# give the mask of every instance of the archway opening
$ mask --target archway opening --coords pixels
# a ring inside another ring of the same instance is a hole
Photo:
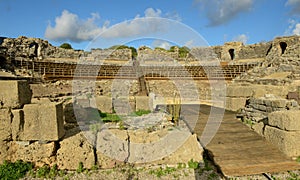
[[[230,55],[232,61],[233,59],[234,61],[235,56],[234,49],[229,49],[229,51],[228,51]]]
[[[2,56],[0,56],[0,68],[5,68],[6,67],[6,63],[7,63],[5,58]]]
[[[281,55],[285,53],[287,47],[287,43],[284,42],[280,42],[281,54]]]

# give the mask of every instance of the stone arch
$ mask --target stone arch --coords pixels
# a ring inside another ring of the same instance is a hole
[[[234,51],[236,50],[232,49],[230,49],[228,50],[231,60],[234,60],[235,56],[235,52]]]
[[[281,42],[279,43],[281,50],[281,55],[285,53],[287,47],[287,43],[285,42]]]
[[[32,49],[29,53],[31,54],[29,55],[31,59],[32,58],[39,56],[38,55],[38,47],[39,47],[38,43],[34,42],[30,44],[29,47],[31,49]]]

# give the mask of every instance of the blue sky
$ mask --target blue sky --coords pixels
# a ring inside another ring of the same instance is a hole
[[[97,37],[100,43],[96,43],[100,48],[126,41],[131,41],[130,45],[138,46],[142,45],[157,46],[167,48],[171,45],[173,41],[178,42],[170,38],[164,38],[164,35],[154,36],[164,30],[165,19],[160,20],[160,18],[166,18],[178,23],[182,26],[190,28],[203,37],[209,45],[221,45],[229,41],[241,41],[247,44],[257,43],[271,40],[275,37],[295,34],[300,35],[300,0],[185,0],[168,0],[130,0],[126,1],[122,0],[100,1],[102,0],[76,0],[72,1],[66,0],[46,0],[42,1],[34,0],[0,0],[0,19],[1,25],[0,32],[0,36],[11,37],[25,36],[45,39],[54,45],[59,45],[64,42],[70,42],[75,49],[85,49],[92,40]],[[187,38],[186,42],[182,41],[177,45],[197,46],[197,43],[193,43],[193,38],[188,39],[184,34],[190,34],[190,31],[179,31],[177,25],[170,27],[168,33],[172,32],[174,38]],[[154,40],[134,41],[137,37],[159,37]],[[98,35],[109,31],[106,36],[99,38]],[[111,30],[117,25],[117,29]],[[155,21],[150,19],[154,17]]]

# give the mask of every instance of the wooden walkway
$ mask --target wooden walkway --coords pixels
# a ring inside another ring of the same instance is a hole
[[[300,164],[286,156],[274,146],[248,127],[235,118],[235,114],[231,112],[225,111],[223,119],[217,132],[211,141],[207,144],[205,148],[214,162],[225,177],[241,176],[246,175],[251,175],[265,173],[270,173],[281,172],[289,170],[300,170]],[[200,140],[205,137],[201,136],[208,119],[211,110],[210,106],[203,105],[182,105],[182,115],[187,122],[198,117],[197,123],[194,123],[195,126],[194,131]],[[215,126],[219,125],[215,120],[209,124]],[[191,127],[194,124],[191,121]],[[198,111],[199,107],[200,106],[200,111]]]

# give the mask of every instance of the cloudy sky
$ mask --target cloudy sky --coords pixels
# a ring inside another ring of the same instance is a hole
[[[229,41],[240,41],[246,44],[252,44],[272,40],[274,37],[291,35],[295,34],[300,35],[300,0],[185,0],[187,1],[179,0],[150,0],[112,0],[108,1],[98,0],[46,0],[42,1],[34,0],[19,1],[15,0],[0,0],[0,21],[1,23],[0,36],[9,37],[17,37],[22,35],[30,37],[36,37],[45,39],[54,45],[59,45],[64,42],[70,42],[74,48],[80,49],[84,49],[91,41],[101,37],[101,42],[110,42],[99,44],[100,48],[113,44],[118,44],[120,39],[124,38],[128,41],[137,37],[151,37],[151,35],[163,32],[168,28],[168,32],[172,32],[174,37],[185,37],[185,43],[183,40],[180,45],[195,46],[193,37],[188,38],[182,34],[190,34],[189,31],[176,31],[180,28],[176,26],[166,27],[167,20],[171,20],[196,32],[207,41],[208,45],[221,45]],[[168,48],[171,44],[168,39],[160,36],[162,40],[158,39],[149,41],[136,41],[130,45],[138,46],[142,45],[157,46]]]

